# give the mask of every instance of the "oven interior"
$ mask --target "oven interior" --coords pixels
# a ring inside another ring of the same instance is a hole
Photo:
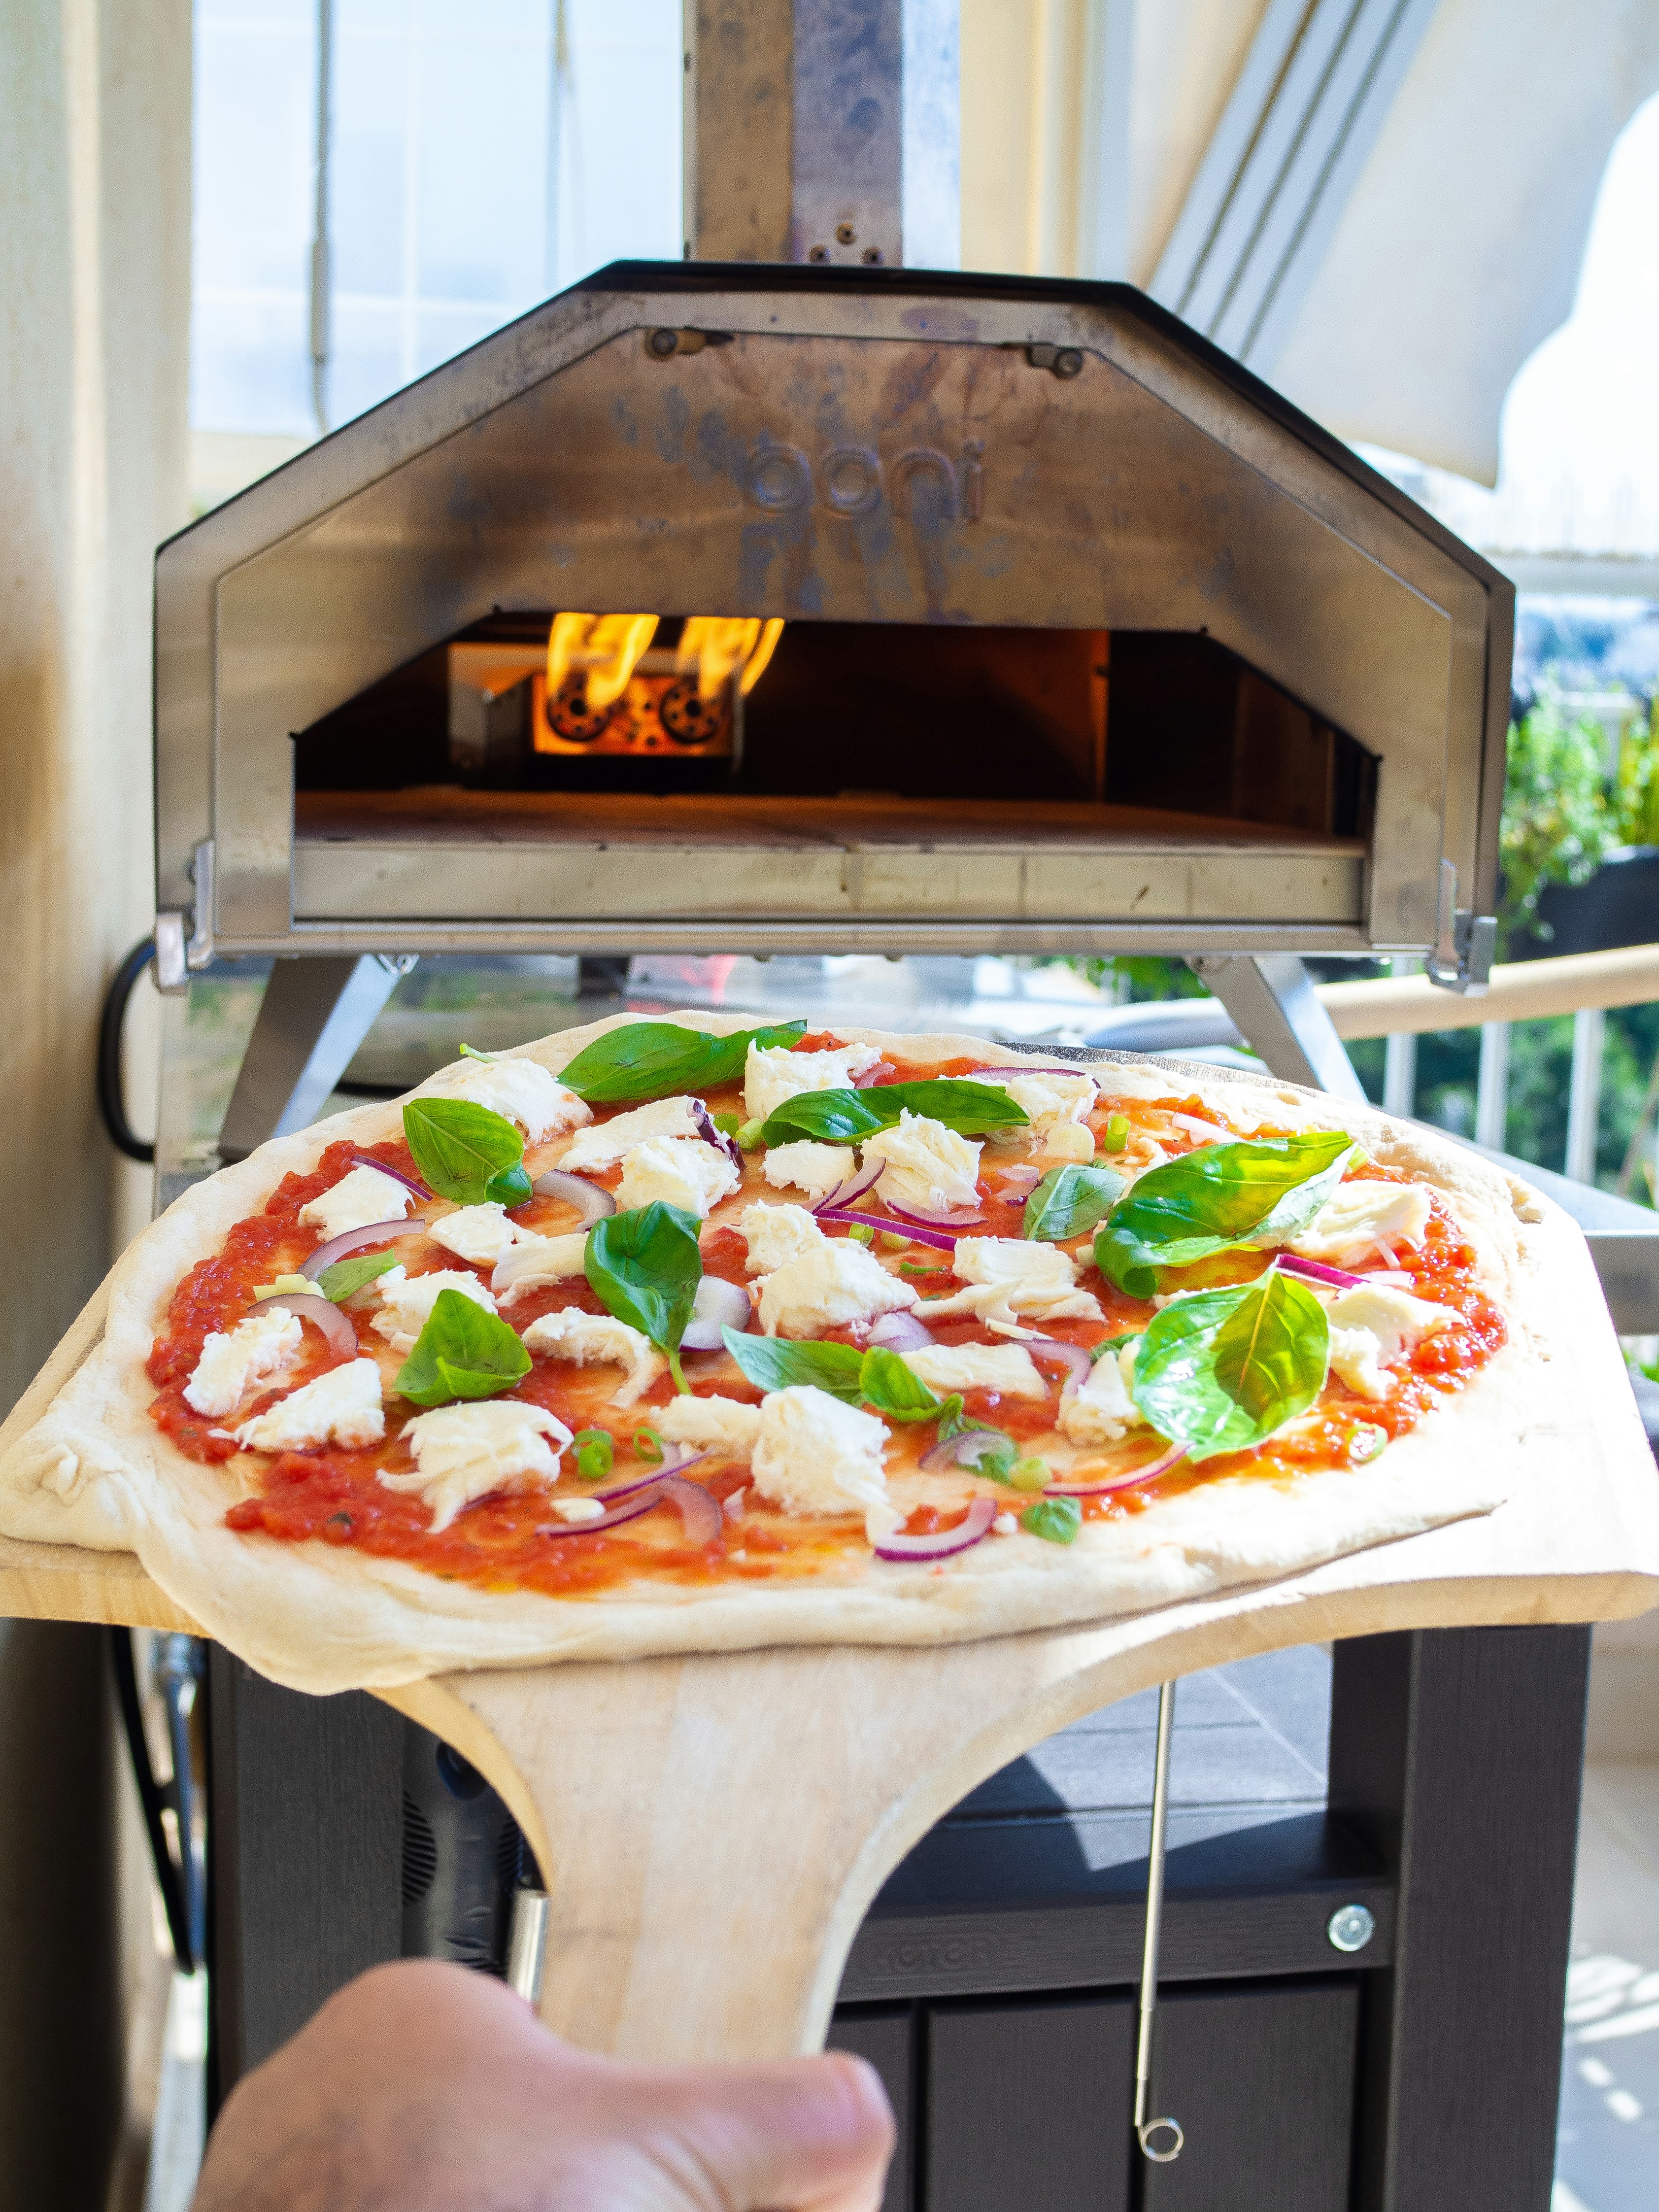
[[[634,617],[559,617],[577,644],[548,668],[552,611],[497,611],[405,665],[295,737],[297,809],[372,833],[379,793],[514,793],[556,832],[562,799],[614,794],[926,803],[931,814],[955,801],[1072,805],[1098,823],[1103,811],[1195,817],[1328,836],[1368,838],[1378,763],[1364,747],[1208,635],[1195,632]]]

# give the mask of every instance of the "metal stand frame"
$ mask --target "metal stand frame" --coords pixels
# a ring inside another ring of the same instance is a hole
[[[1275,1076],[1365,1104],[1365,1094],[1328,1011],[1317,996],[1303,960],[1293,953],[1250,956],[1194,956],[1189,963],[1229,1012],[1240,1032]]]
[[[224,1121],[218,1148],[226,1162],[240,1161],[268,1139],[301,1129],[315,1121],[400,979],[416,965],[414,957],[365,956],[283,957],[275,963]]]

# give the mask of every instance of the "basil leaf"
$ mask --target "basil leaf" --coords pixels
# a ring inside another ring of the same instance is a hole
[[[1159,1268],[1185,1266],[1263,1235],[1281,1233],[1268,1225],[1306,1210],[1305,1221],[1323,1203],[1352,1149],[1352,1140],[1339,1130],[1261,1141],[1233,1140],[1205,1146],[1148,1171],[1139,1179],[1097,1235],[1094,1256],[1103,1275],[1132,1297],[1150,1298],[1157,1289]]]
[[[981,1430],[996,1433],[994,1424],[964,1415],[964,1398],[959,1394],[952,1394],[943,1401],[939,1414],[937,1432],[938,1440],[943,1442],[970,1431]],[[981,1459],[977,1464],[975,1472],[983,1470],[987,1462]]]
[[[1194,1293],[1172,1301],[1148,1323],[1136,1359],[1131,1392],[1139,1410],[1161,1435],[1183,1445],[1192,1461],[1256,1446],[1314,1402],[1325,1382],[1328,1352],[1328,1324],[1324,1306],[1307,1286],[1273,1268],[1250,1285]]]
[[[854,1347],[836,1343],[804,1342],[748,1334],[726,1328],[721,1331],[726,1348],[749,1382],[766,1393],[799,1385],[818,1388],[851,1405],[859,1403],[864,1357]]]
[[[1020,1525],[1027,1533],[1051,1542],[1067,1545],[1074,1541],[1080,1529],[1081,1510],[1076,1499],[1063,1498],[1044,1498],[1026,1509],[1020,1516]]]
[[[411,1099],[403,1110],[404,1133],[422,1176],[434,1193],[466,1206],[485,1202],[497,1180],[521,1164],[524,1144],[514,1125],[501,1115],[472,1101],[442,1097]]]
[[[527,1171],[520,1162],[495,1175],[486,1186],[485,1200],[498,1203],[509,1209],[526,1203],[533,1194],[533,1186]]]
[[[960,1133],[973,1136],[1013,1126],[1029,1126],[1029,1117],[1003,1088],[969,1079],[933,1079],[902,1084],[875,1086],[858,1096],[881,1102],[891,1122],[897,1122],[901,1108],[939,1121]]]
[[[750,1043],[763,1048],[793,1044],[805,1032],[806,1024],[804,1019],[715,1036],[705,1036],[702,1041],[708,1054],[708,1066],[700,1081],[709,1085],[738,1079],[744,1074]]]
[[[964,1135],[981,1135],[1002,1127],[1027,1125],[1029,1117],[1003,1089],[968,1079],[939,1079],[874,1086],[863,1091],[848,1088],[803,1092],[781,1103],[764,1124],[761,1138],[769,1146],[793,1141],[800,1137],[837,1142],[854,1141],[880,1128],[896,1126],[904,1110],[935,1120]]]
[[[715,1036],[665,1022],[635,1022],[609,1032],[583,1049],[560,1073],[559,1080],[589,1103],[639,1102],[732,1080],[742,1074],[750,1042],[768,1046],[790,1043],[805,1032],[805,1022],[802,1020]]]
[[[896,1122],[900,1113],[896,1107],[888,1115],[871,1103],[872,1094],[848,1088],[801,1092],[782,1102],[766,1120],[760,1131],[760,1140],[769,1147],[804,1138],[841,1143],[856,1140]],[[884,1086],[883,1094],[889,1097],[897,1086]]]
[[[584,1255],[586,1279],[611,1316],[638,1329],[674,1363],[702,1275],[696,1217],[684,1211],[656,1200],[642,1208],[622,1212],[596,1222],[588,1232]]]
[[[898,1353],[884,1347],[872,1346],[863,1355],[859,1380],[860,1391],[865,1401],[880,1414],[902,1422],[918,1422],[931,1419],[945,1412],[944,1403],[908,1367]]]
[[[1023,1234],[1029,1240],[1059,1242],[1088,1233],[1105,1217],[1124,1193],[1127,1178],[1109,1169],[1068,1163],[1050,1170],[1036,1187],[1024,1207]]]
[[[433,1407],[457,1399],[485,1399],[509,1388],[530,1370],[532,1358],[512,1327],[458,1291],[447,1288],[436,1297],[429,1317],[392,1387],[399,1395],[423,1407]]]
[[[342,1303],[361,1288],[399,1264],[397,1254],[391,1249],[345,1257],[324,1271],[317,1280],[317,1287],[325,1297],[335,1303]]]

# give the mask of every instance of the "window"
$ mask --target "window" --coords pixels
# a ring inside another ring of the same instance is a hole
[[[196,200],[191,420],[198,433],[259,437],[264,466],[274,439],[296,446],[362,411],[598,266],[615,258],[680,256],[680,0],[198,0],[196,15]],[[319,114],[328,117],[319,252]],[[313,304],[313,262],[326,295]]]

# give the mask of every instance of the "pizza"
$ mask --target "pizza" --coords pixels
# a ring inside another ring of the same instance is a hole
[[[493,1056],[469,1052],[400,1102],[366,1106],[278,1141],[188,1191],[134,1243],[112,1275],[103,1340],[0,1465],[0,1531],[131,1552],[202,1627],[270,1676],[309,1691],[390,1685],[458,1668],[830,1641],[923,1644],[1126,1614],[1276,1577],[1498,1505],[1541,1354],[1518,1315],[1525,1264],[1519,1185],[1426,1132],[1269,1079],[1131,1055],[1040,1056],[966,1037],[742,1024],[691,1014],[604,1022]]]

